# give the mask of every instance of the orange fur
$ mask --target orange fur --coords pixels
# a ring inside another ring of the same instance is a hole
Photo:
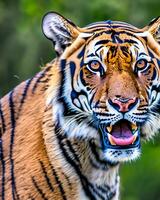
[[[47,88],[47,84],[39,84],[34,95],[31,89],[32,89],[39,75],[37,74],[30,86],[30,89],[27,94],[26,103],[23,104],[20,112],[18,112],[20,107],[20,99],[26,84],[25,82],[15,88],[14,93],[13,99],[15,107],[14,108],[15,117],[17,118],[14,139],[13,151],[14,169],[16,185],[16,188],[18,188],[18,195],[19,199],[28,199],[33,198],[38,199],[42,198],[33,185],[33,179],[37,182],[39,186],[44,192],[45,198],[50,199],[55,199],[59,200],[62,199],[59,189],[59,184],[58,184],[54,175],[54,170],[57,175],[58,179],[63,180],[63,186],[65,189],[68,184],[65,170],[61,169],[61,165],[58,165],[58,159],[55,158],[56,165],[53,171],[53,168],[47,154],[42,130],[43,128],[43,121],[48,120],[47,125],[48,125],[46,135],[48,131],[54,132],[54,128],[50,127],[49,123],[51,122],[51,115],[49,116],[49,120],[46,116],[44,117],[46,111],[45,107],[46,98],[44,92],[46,86]],[[1,101],[1,105],[3,106],[3,110],[4,118],[6,119],[5,124],[7,125],[6,130],[3,134],[1,139],[2,139],[4,148],[3,151],[4,161],[6,162],[5,173],[6,184],[5,185],[5,199],[10,200],[12,195],[10,165],[9,156],[10,152],[11,136],[10,112],[6,103],[8,103],[9,93]],[[65,191],[67,198],[71,199],[71,197],[76,200],[76,196],[74,193],[76,186],[75,184],[72,184],[72,179],[70,179],[71,189]],[[40,163],[42,160],[46,171],[47,175],[50,179],[51,188],[48,186],[44,177],[42,174],[43,169]],[[45,76],[45,79],[53,76],[52,80],[54,80],[55,75],[56,71],[53,75],[51,70],[55,67],[53,63],[50,70]],[[0,170],[0,183],[2,180],[2,170]],[[59,151],[57,147],[55,145],[55,151]],[[75,178],[73,176],[73,182],[75,182]],[[53,187],[54,192],[50,189]],[[54,84],[57,84],[56,79]]]

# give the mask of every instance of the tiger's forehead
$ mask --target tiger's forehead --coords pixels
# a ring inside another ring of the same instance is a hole
[[[140,48],[140,47],[142,44],[141,37],[138,35],[141,35],[143,33],[142,29],[139,29],[132,25],[124,22],[107,20],[108,21],[97,22],[90,24],[84,28],[86,28],[86,33],[89,34],[90,32],[91,36],[87,42],[89,49],[96,50],[98,49],[96,48],[100,48],[112,46],[126,46],[130,47],[134,45],[136,47]]]
[[[118,56],[119,57],[126,59],[130,57],[129,61],[130,60],[132,59],[132,60],[142,52],[146,52],[145,47],[145,45],[135,36],[134,38],[134,36],[124,32],[121,34],[112,30],[112,31],[109,35],[108,31],[107,34],[105,31],[97,33],[100,35],[91,37],[88,42],[85,53],[85,57],[89,59],[92,58],[97,57],[101,58],[101,60],[107,56],[107,54],[109,54],[111,59],[113,56],[115,60]]]
[[[108,48],[112,46],[116,47],[117,45],[117,47],[123,46],[130,47],[134,44],[138,44],[138,41],[135,40],[138,40],[134,38],[134,41],[130,36],[126,34],[121,35],[117,35],[117,33],[115,32],[111,34],[109,34],[105,32],[97,33],[100,35],[96,37],[95,36],[95,35],[89,39],[87,43],[88,43],[88,50],[97,50],[95,51],[99,50],[104,47]]]

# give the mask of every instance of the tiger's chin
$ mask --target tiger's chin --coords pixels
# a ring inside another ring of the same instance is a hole
[[[140,156],[141,152],[140,137],[140,128],[130,122],[126,120],[121,120],[115,124],[114,125],[109,127],[104,124],[101,124],[99,128],[99,132],[101,136],[101,144],[103,152],[105,159],[112,163],[117,162],[122,162],[131,161],[136,159]]]
[[[135,160],[139,158],[141,154],[141,149],[139,148],[129,148],[127,149],[118,149],[120,150],[116,149],[118,150],[114,149],[107,149],[104,153],[104,155],[107,161],[111,162],[109,163],[125,162],[131,161]]]

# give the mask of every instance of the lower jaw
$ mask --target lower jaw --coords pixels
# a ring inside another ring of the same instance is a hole
[[[105,159],[109,161],[110,162],[114,163],[119,162],[126,162],[135,160],[139,158],[141,154],[141,148],[139,147],[133,147],[135,148],[131,148],[115,149],[109,148],[103,151]]]
[[[115,162],[125,162],[135,160],[140,157],[141,151],[141,146],[140,139],[140,135],[138,135],[137,139],[134,143],[134,144],[124,146],[112,145],[108,142],[109,143],[104,143],[104,140],[102,143],[102,148],[105,158],[109,161],[114,163]]]

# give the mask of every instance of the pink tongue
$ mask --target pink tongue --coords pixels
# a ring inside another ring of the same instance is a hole
[[[129,145],[133,143],[134,137],[127,123],[128,122],[121,122],[113,126],[113,129],[111,133],[112,137],[112,139],[116,145],[122,146]]]

